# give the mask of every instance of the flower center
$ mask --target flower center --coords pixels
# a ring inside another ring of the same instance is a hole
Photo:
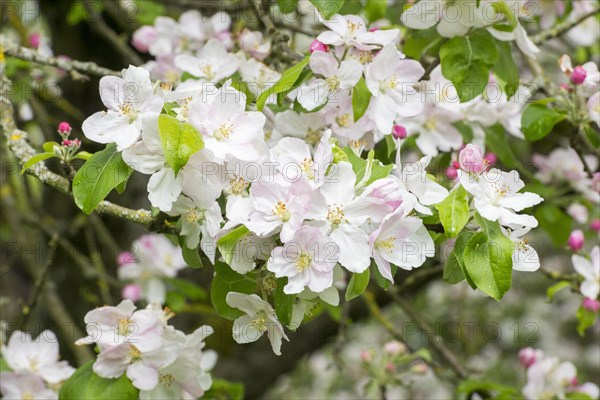
[[[347,21],[347,25],[348,33],[349,36],[355,36],[357,29],[358,31],[359,25],[351,21]]]
[[[256,318],[250,322],[250,325],[260,332],[263,333],[267,330],[266,322],[267,324],[267,318],[264,312],[259,312],[261,313],[257,314]]]
[[[236,175],[230,180],[230,190],[232,194],[236,195],[240,195],[244,194],[246,189],[249,185],[249,183],[240,176]]]
[[[349,113],[346,113],[342,115],[337,117],[336,118],[336,123],[341,127],[348,127],[350,124],[350,117]]]
[[[353,151],[356,155],[360,156],[360,155],[367,145],[367,144],[366,140],[362,139],[358,140],[352,140],[348,142],[348,145]]]
[[[325,80],[325,85],[328,91],[330,92],[334,92],[338,90],[340,85],[340,82],[337,76],[336,77],[335,75],[330,77]]]
[[[322,131],[320,130],[314,130],[310,128],[307,130],[306,142],[311,145],[315,145],[318,144],[322,136]]]
[[[359,62],[364,65],[369,63],[372,62],[373,56],[372,52],[368,51],[361,51],[358,53],[358,57],[357,57]]]
[[[127,103],[122,103],[124,104],[119,105],[119,111],[120,109],[122,115],[127,117],[129,119],[130,123],[136,120],[138,116],[138,111],[133,108],[131,104]]]
[[[212,65],[208,64],[202,64],[200,68],[201,68],[202,73],[204,74],[207,79],[211,80],[213,79],[215,75],[213,71]]]
[[[312,258],[310,254],[305,252],[301,252],[296,262],[297,270],[300,272],[304,271],[305,269],[309,268],[312,262]]]
[[[131,321],[128,319],[120,319],[118,322],[117,333],[121,336],[128,336],[131,331]]]
[[[215,131],[213,135],[217,140],[221,140],[228,139],[233,130],[233,128],[232,124],[228,123],[224,123]]]
[[[169,388],[174,381],[174,379],[173,375],[169,374],[162,374],[160,375],[159,376],[159,381],[162,385]]]
[[[338,226],[343,222],[347,222],[344,212],[340,206],[336,204],[332,204],[334,205],[330,205],[328,209],[327,218],[331,223],[334,228]]]
[[[205,214],[204,210],[203,210],[197,208],[193,209],[189,209],[183,216],[186,221],[187,222],[191,224],[196,223],[201,221],[205,219]]]
[[[279,217],[283,222],[287,222],[290,219],[291,215],[285,203],[284,203],[280,201],[274,206],[273,210],[273,214]]]
[[[384,92],[388,90],[395,90],[398,86],[399,84],[396,76],[394,75],[385,80],[382,84],[380,89]]]
[[[391,253],[395,247],[395,246],[394,242],[396,238],[393,236],[391,236],[386,239],[376,241],[375,246],[378,250],[379,249],[383,250],[389,253]]]
[[[437,122],[433,119],[427,119],[424,124],[424,126],[427,130],[431,131],[435,130],[437,126]]]
[[[128,356],[130,360],[130,363],[133,363],[137,361],[141,360],[141,354],[140,350],[136,347],[132,345],[130,345]]]
[[[314,173],[313,168],[314,163],[313,163],[312,159],[307,157],[301,162],[300,167],[303,173],[306,175],[307,179],[314,181],[315,177]]]

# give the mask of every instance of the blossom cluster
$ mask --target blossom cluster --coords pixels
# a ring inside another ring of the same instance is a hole
[[[77,340],[76,345],[87,345],[95,343],[100,351],[93,365],[93,370],[99,377],[111,379],[118,378],[125,374],[135,387],[140,390],[140,399],[189,398],[198,398],[213,385],[210,372],[216,361],[216,352],[208,350],[202,351],[205,346],[204,339],[214,332],[211,327],[201,326],[188,336],[167,323],[173,315],[168,309],[162,309],[158,304],[151,304],[145,309],[138,310],[131,300],[124,300],[118,305],[101,307],[87,313],[84,319],[88,336]]]
[[[0,392],[5,399],[58,399],[58,392],[63,382],[67,380],[76,370],[65,361],[60,361],[59,346],[56,335],[51,331],[45,330],[35,339],[28,333],[16,330],[12,334],[6,344],[2,343],[1,355],[9,370],[0,372]]]

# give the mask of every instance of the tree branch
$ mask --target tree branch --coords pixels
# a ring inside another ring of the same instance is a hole
[[[85,79],[85,74],[103,77],[107,75],[115,75],[120,76],[119,72],[99,66],[92,62],[85,62],[74,60],[68,60],[63,58],[43,56],[36,51],[8,41],[4,41],[0,48],[6,55],[26,61],[59,68],[71,73],[74,79],[79,80]]]
[[[560,24],[558,24],[552,28],[542,32],[535,36],[531,38],[536,45],[540,45],[549,40],[557,37],[567,32],[587,19],[599,13],[600,13],[600,7],[598,7],[593,10],[583,15],[577,19],[573,21],[566,21]]]

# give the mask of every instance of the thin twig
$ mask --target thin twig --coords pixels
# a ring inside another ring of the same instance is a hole
[[[88,224],[84,230],[90,260],[97,272],[97,283],[100,293],[100,295],[104,304],[113,304],[112,299],[107,282],[103,277],[107,276],[105,267],[98,246],[94,246],[94,237],[90,226]]]
[[[390,290],[389,295],[404,311],[412,320],[416,322],[418,329],[425,333],[429,340],[431,346],[459,378],[463,379],[467,377],[468,374],[465,368],[459,363],[457,358],[443,343],[441,338],[422,317],[418,311],[414,309],[408,301]]]
[[[545,31],[544,31],[533,37],[530,39],[537,45],[542,44],[548,40],[552,39],[561,35],[567,32],[584,21],[593,16],[600,13],[600,7],[596,7],[595,9],[585,14],[573,21],[566,21],[560,24],[558,24],[554,27]]]
[[[48,56],[43,56],[36,51],[4,40],[0,48],[6,55],[26,61],[33,62],[39,64],[56,67],[71,73],[75,79],[82,79],[84,74],[97,76],[120,75],[120,73],[116,71],[107,68],[101,67],[92,62],[85,62],[63,58]]]

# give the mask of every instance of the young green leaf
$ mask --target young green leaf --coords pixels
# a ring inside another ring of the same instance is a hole
[[[79,368],[74,373],[62,386],[59,393],[59,400],[81,399],[92,400],[118,399],[131,400],[138,399],[139,391],[133,385],[124,373],[119,379],[108,379],[102,378],[92,371],[93,361],[90,362]]]
[[[512,49],[509,42],[496,41],[499,52],[499,57],[493,69],[493,71],[498,80],[501,87],[509,99],[517,92],[519,85],[519,73],[518,68],[514,61],[512,54]]]
[[[562,121],[566,118],[565,114],[554,109],[550,108],[543,104],[533,103],[527,106],[523,112],[521,121],[522,125],[522,130],[527,140],[536,141],[542,139],[550,133],[556,124]]]
[[[278,278],[277,281],[277,287],[274,293],[274,303],[276,314],[281,323],[287,326],[291,323],[292,319],[293,307],[295,303],[296,295],[289,295],[284,293],[283,289],[287,282],[287,278]]]
[[[226,264],[222,262],[216,262],[214,266],[215,272],[211,285],[211,301],[216,311],[222,316],[232,320],[244,314],[241,311],[235,308],[230,307],[226,302],[226,297],[229,292],[236,292],[250,294],[254,292],[256,288],[256,282],[247,275],[241,275],[234,271]]]
[[[323,18],[326,20],[330,19],[333,16],[340,10],[344,3],[344,0],[309,0],[315,7]]]
[[[469,220],[469,207],[466,190],[461,185],[457,185],[442,202],[435,205],[435,207],[439,213],[440,220],[444,228],[446,235],[451,238],[458,235]]]
[[[304,59],[295,65],[283,72],[279,81],[270,88],[261,93],[257,98],[256,103],[258,111],[262,111],[269,96],[287,91],[293,89],[301,74],[304,69],[308,64],[310,60],[310,56],[306,56]]]
[[[159,133],[163,150],[167,164],[173,169],[176,174],[185,166],[192,155],[203,148],[204,144],[200,133],[189,123],[180,121],[174,117],[164,114],[160,114],[158,121]]]
[[[363,273],[353,273],[345,293],[345,298],[347,302],[359,296],[364,292],[368,285],[370,278],[370,270],[366,269]]]
[[[354,118],[354,122],[358,121],[365,113],[369,105],[372,94],[368,89],[364,77],[362,75],[360,79],[352,91],[352,103]]]
[[[53,152],[43,152],[45,153],[40,153],[33,156],[26,161],[22,168],[21,173],[21,174],[25,173],[26,170],[38,163],[44,160],[51,158],[56,157],[56,154]]]
[[[123,161],[120,153],[116,149],[115,144],[109,144],[105,149],[94,154],[77,172],[73,181],[73,194],[75,202],[79,208],[87,214],[90,214],[103,199],[117,186],[128,179],[133,170]]]
[[[455,84],[461,102],[467,102],[480,95],[487,84],[489,79],[489,71],[495,64],[498,58],[498,54],[495,41],[489,33],[482,29],[478,29],[466,36],[458,36],[451,39],[442,46],[440,50],[440,57],[443,75]]]

